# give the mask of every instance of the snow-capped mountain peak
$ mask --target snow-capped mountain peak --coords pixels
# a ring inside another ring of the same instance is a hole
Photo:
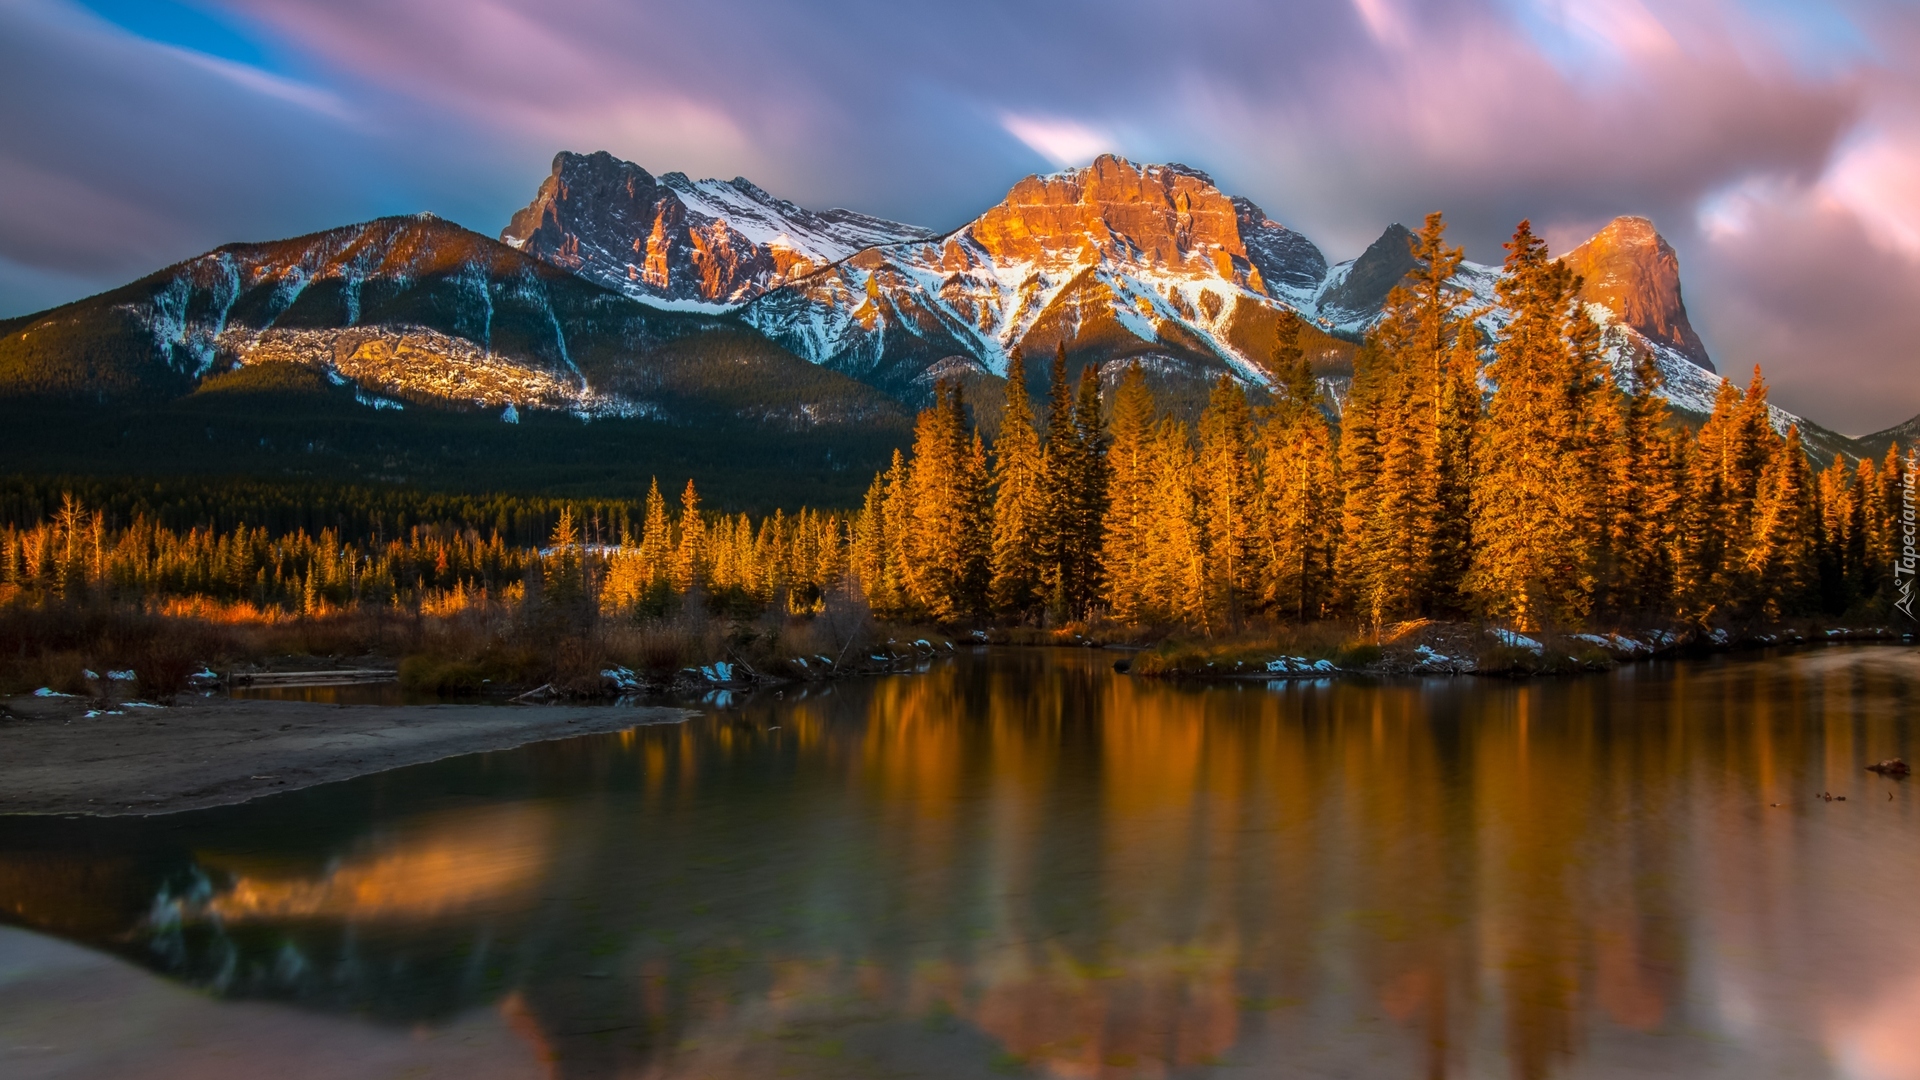
[[[591,154],[559,153],[533,202],[515,214],[500,237],[503,242],[602,285],[657,306],[716,310],[730,307],[872,246],[928,238],[931,231],[845,210],[811,211],[769,193],[744,178],[694,180],[677,171],[655,177],[643,168],[602,151]]]

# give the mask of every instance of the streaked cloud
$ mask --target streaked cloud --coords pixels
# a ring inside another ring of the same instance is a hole
[[[1003,114],[1000,121],[1005,130],[1047,160],[1057,166],[1082,164],[1101,154],[1117,149],[1115,139],[1108,133],[1071,120]]]

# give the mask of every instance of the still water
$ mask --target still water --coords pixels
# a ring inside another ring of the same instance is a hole
[[[227,808],[144,821],[0,820],[0,908],[17,928],[0,937],[0,1024],[14,1075],[409,1075],[602,1077],[1920,1077],[1920,820],[1911,786],[1862,771],[1884,757],[1913,758],[1920,654],[1901,648],[1847,647],[1632,667],[1609,675],[1519,683],[1474,679],[1184,687],[1114,675],[1111,652],[982,650],[916,673],[710,707],[695,721],[441,762]],[[3,996],[38,970],[45,989]]]

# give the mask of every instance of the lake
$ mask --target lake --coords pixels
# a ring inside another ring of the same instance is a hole
[[[1521,682],[1475,679],[1169,685],[1114,673],[1112,651],[983,649],[903,675],[713,702],[693,721],[444,761],[223,808],[152,819],[0,819],[0,1000],[0,1071],[10,1076],[1097,1077],[1920,1077],[1920,817],[1911,786],[1863,771],[1883,757],[1913,758],[1920,654],[1903,647],[1845,646],[1628,666],[1610,674]]]

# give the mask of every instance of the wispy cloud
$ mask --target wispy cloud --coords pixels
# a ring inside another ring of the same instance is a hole
[[[1001,123],[1005,130],[1055,166],[1067,166],[1083,164],[1102,153],[1116,149],[1116,141],[1110,133],[1073,120],[1053,118],[1002,114]]]
[[[336,92],[279,75],[251,65],[176,46],[156,45],[156,49],[172,55],[185,63],[209,72],[244,90],[297,106],[320,115],[347,122],[357,121],[358,117]]]

